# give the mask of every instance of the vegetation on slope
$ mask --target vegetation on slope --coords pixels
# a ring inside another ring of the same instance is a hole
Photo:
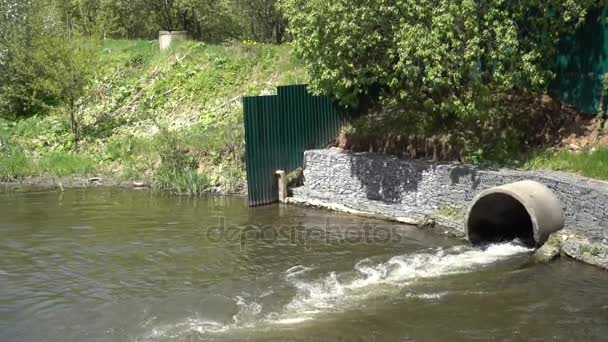
[[[444,0],[434,1],[407,0],[401,1],[372,0],[363,2],[339,0],[330,3],[314,0],[286,0],[280,5],[289,21],[295,53],[301,58],[311,78],[311,88],[319,93],[330,95],[356,108],[361,115],[342,131],[339,141],[341,148],[390,154],[406,158],[424,158],[436,160],[459,160],[466,163],[580,171],[579,167],[602,168],[600,152],[590,153],[576,152],[570,153],[537,152],[560,145],[564,132],[575,126],[577,113],[550,96],[560,40],[568,38],[606,4],[606,0],[553,0],[541,2],[529,0],[515,2],[495,1]],[[601,172],[587,170],[582,173],[603,177]],[[598,108],[599,116],[605,116],[605,108]]]
[[[219,187],[225,192],[241,191],[244,181],[244,138],[241,99],[243,95],[271,94],[277,85],[306,82],[305,77],[298,64],[290,55],[290,45],[274,46],[250,42],[228,45],[210,45],[194,42],[183,43],[168,53],[160,53],[157,42],[139,41],[104,41],[97,52],[99,59],[92,81],[78,107],[79,140],[74,139],[66,106],[53,107],[48,115],[0,121],[0,146],[2,150],[0,176],[3,180],[42,175],[60,176],[73,175],[89,176],[103,174],[124,179],[149,181],[155,188],[179,193],[199,194],[213,187]]]

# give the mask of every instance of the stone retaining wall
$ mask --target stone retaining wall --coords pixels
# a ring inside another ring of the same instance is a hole
[[[503,170],[483,170],[457,164],[439,164],[405,160],[367,153],[349,153],[336,148],[325,150],[313,150],[305,152],[304,187],[293,189],[293,202],[315,204],[331,208],[336,206],[355,212],[380,216],[414,224],[421,224],[431,221],[448,228],[457,234],[464,234],[464,213],[470,201],[479,193],[487,188],[528,179],[544,184],[556,192],[564,207],[566,215],[566,228],[591,240],[605,243],[608,236],[608,183],[557,172],[534,172]]]

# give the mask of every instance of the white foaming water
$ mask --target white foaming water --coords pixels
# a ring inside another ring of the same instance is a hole
[[[220,322],[199,318],[188,318],[177,323],[164,325],[156,327],[146,336],[145,340],[161,340],[177,338],[186,334],[194,332],[201,334],[215,334],[227,332],[229,330],[241,329],[254,327],[259,320],[258,316],[262,310],[262,306],[256,302],[248,302],[243,298],[238,296],[234,299],[239,311],[232,317],[232,323],[225,324]]]
[[[194,318],[189,318],[175,324],[171,324],[155,327],[143,340],[161,340],[177,338],[187,333],[196,332],[200,334],[211,333],[220,333],[228,331],[231,327],[228,325],[224,325],[218,322],[217,322]]]
[[[262,306],[256,302],[252,302],[248,303],[243,297],[237,296],[236,299],[236,303],[239,309],[238,313],[233,316],[234,325],[244,327],[249,327],[254,325],[258,315],[262,312]]]
[[[296,279],[288,278],[298,290],[295,298],[286,307],[287,311],[312,314],[344,306],[375,294],[369,288],[383,286],[384,290],[387,286],[402,287],[420,279],[432,278],[455,274],[471,272],[485,266],[518,254],[526,253],[532,250],[513,243],[490,245],[485,250],[460,246],[447,249],[440,248],[433,251],[393,257],[385,263],[375,263],[369,259],[361,261],[355,265],[356,275],[354,279],[346,281],[340,281],[336,273],[332,273],[323,279],[311,282]],[[417,295],[418,298],[439,298],[446,293]]]
[[[422,252],[408,255],[396,256],[385,262],[375,262],[370,259],[363,260],[355,265],[353,274],[346,274],[341,277],[333,271],[325,277],[315,281],[302,280],[298,277],[312,269],[301,265],[295,266],[285,271],[285,279],[296,288],[296,296],[279,312],[273,312],[261,317],[263,307],[256,302],[247,302],[243,297],[236,297],[235,302],[238,307],[238,313],[233,316],[233,323],[227,324],[197,319],[189,319],[171,326],[156,328],[149,337],[155,338],[172,337],[190,332],[197,332],[203,334],[214,334],[260,326],[300,324],[313,319],[318,315],[347,309],[374,295],[393,294],[401,288],[418,280],[471,272],[480,268],[522,253],[528,253],[532,250],[513,243],[490,245],[484,250],[463,246],[434,249],[430,252]],[[426,300],[438,300],[449,292],[414,294],[406,294],[405,297]]]
[[[313,269],[300,265],[299,265],[292,267],[285,271],[286,277],[289,278],[294,277],[312,270]]]

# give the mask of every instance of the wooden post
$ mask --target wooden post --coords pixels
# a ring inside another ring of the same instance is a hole
[[[285,171],[281,170],[277,170],[275,175],[278,175],[278,186],[279,200],[281,203],[285,203],[288,196],[288,190],[287,177]]]

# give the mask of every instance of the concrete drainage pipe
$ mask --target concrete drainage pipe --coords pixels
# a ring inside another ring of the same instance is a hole
[[[531,247],[540,247],[546,242],[550,234],[564,228],[564,214],[561,203],[557,197],[549,188],[535,181],[523,181],[489,189],[481,193],[473,200],[466,217],[466,234],[469,241],[475,245],[508,241],[519,239],[525,244]]]

